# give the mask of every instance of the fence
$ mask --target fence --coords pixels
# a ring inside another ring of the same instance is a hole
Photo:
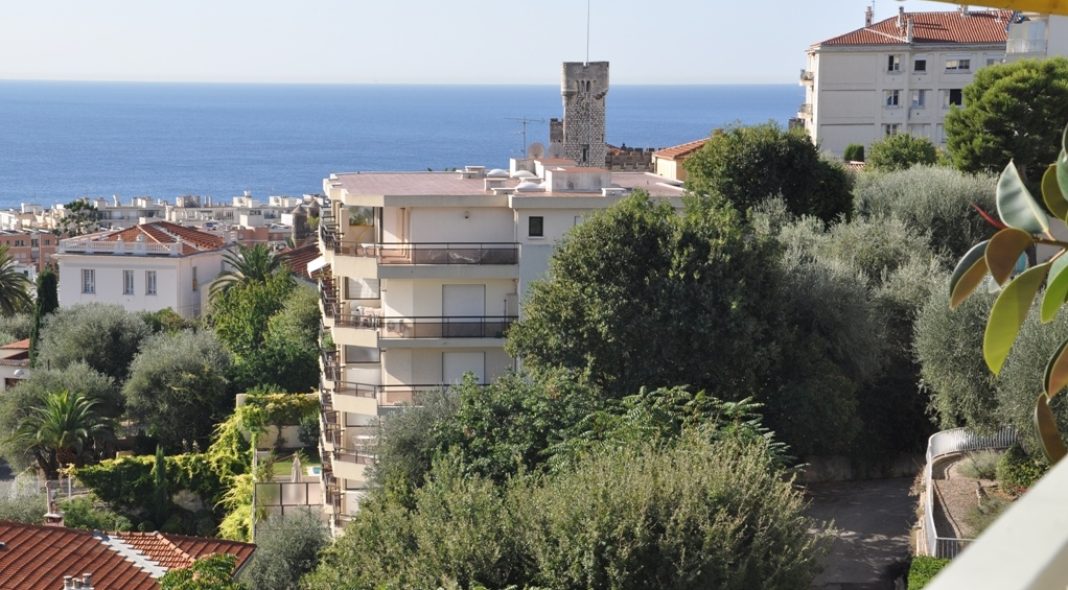
[[[929,438],[924,475],[925,496],[924,515],[924,531],[927,555],[940,558],[953,558],[962,551],[972,540],[953,537],[940,536],[936,528],[934,516],[935,498],[936,493],[932,479],[933,465],[939,458],[956,453],[967,452],[986,449],[1006,449],[1017,441],[1017,433],[1011,428],[1006,427],[992,434],[975,434],[963,428],[952,429],[936,433]]]

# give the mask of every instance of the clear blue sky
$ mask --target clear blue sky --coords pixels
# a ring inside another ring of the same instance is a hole
[[[47,0],[16,0],[0,4],[0,79],[252,82],[557,84],[560,62],[584,59],[586,39],[586,0]],[[808,44],[863,26],[864,0],[639,0],[593,0],[591,59],[612,61],[612,83],[633,84],[714,83],[795,83]],[[954,10],[955,6],[933,2],[876,0],[876,18],[890,17],[903,5],[909,10]]]

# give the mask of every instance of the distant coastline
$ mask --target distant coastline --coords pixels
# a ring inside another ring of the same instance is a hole
[[[262,201],[269,195],[295,195],[320,191],[322,179],[331,172],[359,170],[438,170],[471,164],[505,166],[509,157],[522,153],[521,117],[546,120],[560,116],[559,87],[550,85],[241,84],[142,82],[0,81],[0,209],[17,208],[21,202],[48,206],[84,196],[128,199],[140,195],[172,201],[178,195],[195,194],[226,200],[247,190]],[[784,124],[804,98],[799,85],[744,85],[613,85],[608,98],[607,141],[616,145],[664,147],[702,137],[713,129],[733,122],[752,123],[774,120]],[[533,122],[528,126],[528,142],[546,140],[547,123]]]

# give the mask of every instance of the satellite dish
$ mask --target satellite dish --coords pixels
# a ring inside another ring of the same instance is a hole
[[[545,148],[543,144],[539,142],[534,142],[529,146],[528,151],[528,157],[536,159],[545,156]]]

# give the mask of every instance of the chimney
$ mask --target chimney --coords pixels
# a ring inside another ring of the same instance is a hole
[[[959,6],[959,13],[961,17],[963,17],[968,16],[969,12],[969,6],[966,4],[962,4],[960,5]]]
[[[912,43],[914,38],[914,28],[915,30],[914,22],[914,18],[910,16],[907,18],[906,35],[906,42]]]
[[[865,10],[865,27],[871,27],[873,24],[873,19],[874,15],[872,6],[867,6]]]
[[[897,20],[897,25],[900,31],[904,32],[905,28],[905,24],[906,16],[905,9],[902,5],[899,9],[899,12]]]

